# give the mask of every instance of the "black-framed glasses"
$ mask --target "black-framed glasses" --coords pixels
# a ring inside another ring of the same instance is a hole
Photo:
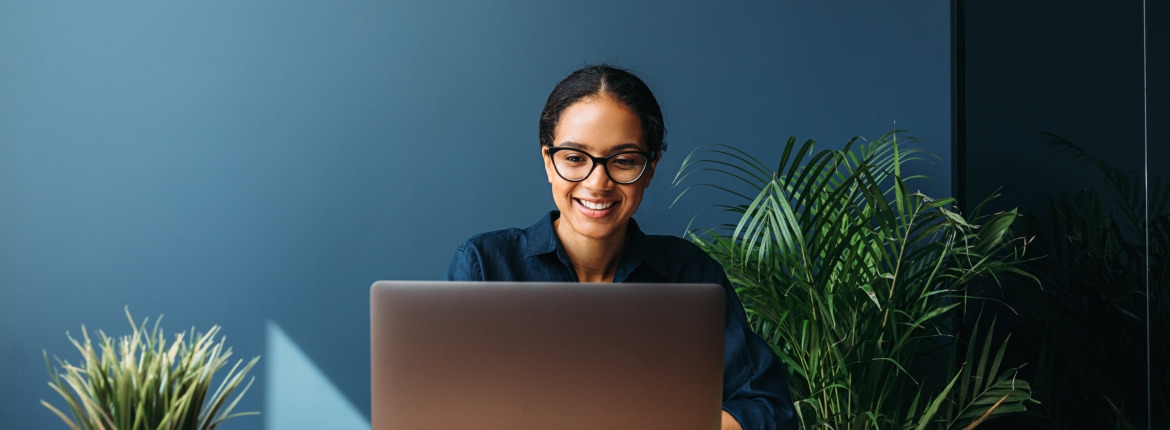
[[[631,151],[626,151],[615,153],[605,157],[594,157],[579,149],[563,147],[548,147],[547,152],[557,173],[562,179],[572,182],[579,182],[587,178],[598,164],[602,165],[606,174],[613,182],[621,184],[630,184],[635,182],[642,176],[653,157],[653,152]]]

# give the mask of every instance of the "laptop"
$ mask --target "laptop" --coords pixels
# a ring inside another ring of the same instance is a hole
[[[371,286],[371,370],[372,430],[459,429],[601,429],[624,428],[686,430],[712,430],[720,427],[723,365],[724,288],[716,284],[630,284],[380,281]]]

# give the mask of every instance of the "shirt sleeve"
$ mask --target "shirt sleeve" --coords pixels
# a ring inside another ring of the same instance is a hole
[[[725,276],[721,276],[721,282],[727,292],[726,305],[724,396],[723,408],[739,422],[744,430],[797,429],[797,423],[782,364],[769,345],[751,330],[741,302]]]
[[[451,281],[485,281],[480,254],[477,247],[469,240],[461,245],[456,251],[448,268],[446,276],[446,280]]]

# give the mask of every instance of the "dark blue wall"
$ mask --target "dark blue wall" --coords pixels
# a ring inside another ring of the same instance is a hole
[[[37,400],[60,401],[47,389],[42,350],[76,361],[64,332],[78,333],[81,324],[123,334],[125,304],[138,318],[162,315],[169,331],[220,324],[238,358],[288,350],[273,333],[286,333],[304,367],[324,378],[359,415],[368,415],[368,286],[376,279],[441,279],[454,247],[478,231],[528,225],[553,206],[537,150],[536,120],[548,92],[559,79],[579,66],[603,60],[629,67],[651,84],[665,109],[670,147],[637,217],[650,233],[680,234],[694,214],[716,197],[698,192],[668,210],[678,191],[668,185],[683,156],[701,144],[730,143],[772,158],[789,134],[837,146],[855,134],[873,138],[896,127],[910,130],[942,158],[919,169],[935,179],[919,186],[935,197],[950,193],[950,111],[949,5],[936,1],[735,2],[607,1],[565,5],[542,2],[405,1],[89,2],[2,0],[0,10],[0,422],[4,428],[46,428],[60,424]],[[282,411],[275,394],[294,391],[320,397],[318,416],[332,414],[312,375],[263,367],[282,357],[265,357],[242,409],[266,409],[268,416],[230,422],[231,428],[274,428]]]

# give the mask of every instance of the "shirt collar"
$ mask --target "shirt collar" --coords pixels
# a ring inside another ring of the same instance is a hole
[[[628,241],[627,248],[619,262],[615,280],[619,282],[624,279],[642,263],[646,263],[650,268],[662,274],[667,274],[665,259],[660,249],[652,244],[648,236],[642,232],[635,220],[631,217],[627,230]],[[540,255],[556,252],[561,246],[559,239],[556,235],[552,222],[560,216],[559,211],[554,210],[545,215],[536,223],[525,230],[526,234],[525,257],[529,258]]]
[[[550,212],[533,225],[525,230],[526,243],[525,246],[525,257],[530,258],[539,255],[555,252],[559,246],[559,240],[556,235],[553,226],[553,221],[559,217],[559,211],[553,211]]]
[[[635,220],[631,217],[627,230],[628,241],[626,250],[619,264],[615,278],[615,282],[622,282],[640,265],[644,263],[650,268],[663,275],[668,275],[664,256],[661,249],[653,244],[649,237],[642,232]]]

